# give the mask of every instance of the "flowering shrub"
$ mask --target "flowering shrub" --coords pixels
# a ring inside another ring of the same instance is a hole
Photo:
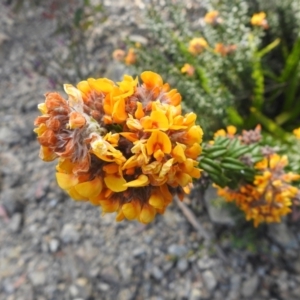
[[[38,140],[41,145],[40,156],[45,162],[58,158],[56,177],[58,184],[75,200],[89,201],[93,204],[102,206],[102,212],[117,212],[116,220],[120,221],[126,218],[130,220],[136,219],[143,223],[150,223],[157,213],[163,213],[176,193],[182,200],[183,194],[189,192],[193,178],[200,178],[200,172],[196,159],[201,154],[202,128],[195,124],[196,115],[192,113],[181,115],[181,96],[176,89],[170,89],[169,83],[164,83],[158,74],[147,71],[141,74],[142,85],[138,83],[138,79],[125,75],[123,80],[117,84],[105,78],[91,79],[79,82],[76,87],[65,83],[64,88],[69,98],[65,100],[59,93],[48,93],[44,102],[38,106],[42,114],[35,121]]]
[[[291,182],[300,180],[300,175],[287,170],[288,166],[288,159],[286,155],[279,155],[274,148],[261,143],[262,137],[260,131],[260,126],[256,126],[255,130],[245,131],[240,135],[236,134],[236,128],[233,126],[228,126],[226,131],[222,129],[217,131],[214,136],[214,140],[205,145],[200,161],[200,166],[204,171],[208,173],[218,191],[218,195],[224,198],[229,202],[234,202],[245,214],[247,220],[253,220],[255,228],[262,222],[272,223],[281,221],[281,217],[286,215],[292,211],[292,206],[297,205],[300,194],[299,189],[291,184]]]
[[[237,0],[227,0],[223,1],[211,0],[200,5],[197,17],[180,2],[167,0],[163,9],[151,6],[148,11],[149,44],[136,48],[136,62],[131,65],[133,73],[138,73],[145,68],[153,70],[168,78],[171,83],[176,85],[185,100],[183,104],[184,109],[193,111],[203,117],[198,120],[208,136],[211,136],[216,129],[229,123],[242,128],[253,128],[258,122],[269,132],[281,139],[285,139],[285,133],[290,131],[291,127],[299,126],[300,108],[298,99],[300,95],[299,82],[300,40],[299,36],[300,26],[299,0],[273,1],[271,5],[265,1]]]

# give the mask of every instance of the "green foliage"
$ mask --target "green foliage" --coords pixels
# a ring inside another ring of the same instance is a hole
[[[183,108],[188,111],[192,110],[198,114],[198,119],[206,134],[206,138],[210,137],[215,130],[224,124],[233,124],[241,128],[251,128],[259,122],[271,133],[281,139],[286,137],[286,132],[300,125],[300,4],[299,0],[273,1],[271,6],[268,1],[258,0],[211,0],[201,5],[200,12],[201,18],[196,21],[182,4],[167,0],[164,7],[158,9],[153,6],[148,11],[149,42],[146,46],[136,49],[138,56],[137,64],[133,66],[134,71],[138,73],[147,69],[157,72],[167,81],[178,88],[183,97]],[[209,46],[196,56],[189,52],[189,42],[196,37],[202,37],[208,42]],[[265,10],[269,28],[250,25],[251,15]],[[219,13],[219,19],[213,24],[208,24],[204,22],[205,13],[216,9]],[[220,43],[228,47],[232,46],[231,50],[224,54],[216,53],[215,46]],[[194,67],[194,75],[183,74],[180,69],[187,63]]]
[[[242,182],[253,182],[255,171],[253,164],[263,158],[260,147],[258,143],[247,145],[241,143],[238,137],[232,138],[220,136],[216,137],[213,145],[209,144],[204,144],[199,164],[199,167],[209,174],[210,179],[216,184],[221,187],[227,186],[233,189],[237,187]],[[246,158],[249,163],[244,162],[242,158]]]

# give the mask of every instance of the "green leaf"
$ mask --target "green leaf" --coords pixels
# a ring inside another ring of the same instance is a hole
[[[80,22],[81,21],[83,16],[83,12],[84,12],[82,8],[78,8],[75,12],[74,17],[74,24],[77,28],[78,26],[79,28]]]
[[[229,121],[229,123],[234,125],[236,126],[240,126],[242,127],[244,123],[244,121],[242,117],[238,112],[236,108],[232,107],[228,107],[227,109],[227,113]]]
[[[257,52],[257,56],[261,58],[262,57],[271,51],[276,47],[279,45],[280,41],[280,39],[278,38],[276,39],[271,43],[264,48]]]
[[[281,81],[285,82],[285,81],[289,80],[290,77],[292,72],[296,69],[299,63],[300,57],[300,38],[298,38],[298,39],[295,43],[290,54],[288,56],[286,60],[285,66],[281,74],[280,79]]]
[[[253,63],[252,79],[254,80],[254,84],[255,84],[253,92],[253,106],[260,111],[261,111],[263,106],[264,100],[264,76],[260,59],[256,58]]]
[[[103,12],[104,10],[103,5],[101,4],[98,5],[93,8],[96,12]]]
[[[207,94],[210,94],[211,92],[209,88],[208,79],[205,73],[205,70],[204,69],[199,67],[198,65],[196,68],[196,69],[199,80],[202,87]]]
[[[279,126],[273,121],[266,116],[255,108],[256,107],[251,107],[250,109],[251,113],[259,123],[260,123],[271,133],[284,140],[287,138],[287,133]]]
[[[295,97],[299,87],[300,78],[299,73],[300,75],[300,70],[299,65],[300,67],[299,60],[297,63],[297,67],[290,75],[289,81],[287,86],[285,90],[285,97],[283,110],[286,111],[293,111],[299,104],[296,100],[295,102]]]

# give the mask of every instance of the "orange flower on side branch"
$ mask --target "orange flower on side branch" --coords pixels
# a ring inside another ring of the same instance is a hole
[[[261,223],[280,222],[282,217],[290,213],[293,200],[299,192],[298,189],[290,184],[293,181],[300,179],[300,175],[291,172],[285,173],[284,168],[288,165],[288,160],[286,156],[280,156],[274,152],[273,154],[267,155],[262,161],[258,162],[255,166],[259,174],[256,175],[252,184],[246,184],[240,185],[238,189],[233,190],[228,187],[223,188],[216,186],[218,190],[218,195],[224,197],[229,202],[235,202],[238,207],[245,213],[247,220],[253,220],[255,228]]]
[[[203,38],[194,38],[189,42],[189,46],[188,51],[194,55],[197,55],[203,52],[208,46],[208,45],[207,41]]]
[[[300,139],[300,127],[295,129],[294,128],[293,133],[296,137],[296,138]]]
[[[204,19],[205,23],[214,25],[222,23],[222,19],[219,16],[219,12],[215,10],[213,11],[211,11],[205,14]]]
[[[191,65],[186,63],[181,69],[181,73],[186,74],[189,76],[193,76],[195,72],[195,68]]]
[[[183,194],[189,192],[193,178],[200,178],[200,172],[196,158],[201,154],[202,128],[195,124],[196,117],[194,113],[181,115],[181,95],[162,80],[159,74],[147,71],[141,74],[142,83],[139,85],[138,79],[125,75],[123,80],[117,84],[105,78],[93,79],[79,82],[77,86],[65,85],[65,90],[68,95],[67,101],[57,93],[47,93],[45,103],[38,105],[42,115],[35,120],[35,131],[41,144],[40,157],[47,162],[58,158],[56,178],[59,186],[67,192],[74,200],[90,202],[101,207],[104,213],[117,212],[117,221],[135,219],[143,223],[150,223],[157,213],[163,213],[176,193],[182,200]]]
[[[225,45],[221,43],[217,43],[215,46],[214,51],[217,53],[221,54],[223,56],[227,56],[227,55],[232,53],[236,50],[237,46],[235,45]]]
[[[128,65],[132,65],[136,63],[137,56],[135,51],[134,48],[130,48],[128,51],[127,55],[125,57],[125,63]]]
[[[251,19],[251,24],[254,26],[262,27],[262,28],[266,29],[270,28],[269,27],[268,23],[266,19],[266,14],[264,12],[261,12],[254,14]]]

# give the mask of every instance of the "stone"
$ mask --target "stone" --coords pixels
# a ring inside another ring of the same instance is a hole
[[[19,139],[20,139],[19,134],[7,127],[3,127],[1,128],[0,129],[0,145],[5,143],[11,146],[18,143]]]
[[[11,232],[15,233],[19,231],[21,227],[22,221],[22,215],[19,213],[15,213],[12,217],[10,221],[9,228],[11,231]]]
[[[154,279],[159,280],[161,280],[162,279],[164,274],[160,268],[156,266],[154,266],[151,271],[151,275],[152,275]]]
[[[60,246],[59,240],[55,239],[51,239],[49,243],[49,248],[52,253],[57,252],[58,248],[59,250],[59,244]]]
[[[177,262],[176,266],[178,270],[182,273],[183,273],[187,270],[189,266],[188,261],[186,258],[180,258]]]
[[[22,210],[22,206],[19,198],[21,197],[15,189],[8,188],[10,189],[5,189],[0,195],[0,203],[2,203],[5,209],[9,216],[12,216],[14,213],[19,212]]]
[[[72,284],[74,285],[72,285],[69,287],[69,291],[71,295],[71,296],[75,297],[78,296],[79,292],[79,291],[76,285]]]
[[[254,275],[243,282],[242,287],[242,291],[241,291],[243,296],[246,297],[250,297],[254,295],[258,287],[259,282],[259,278],[256,274]]]
[[[212,271],[208,270],[207,270],[202,273],[203,280],[207,289],[211,292],[215,289],[217,285],[217,281]]]
[[[118,264],[118,268],[122,278],[125,281],[129,281],[132,275],[132,270],[129,266],[128,268],[128,265],[123,261]]]
[[[43,286],[46,282],[46,276],[45,272],[41,271],[34,271],[30,273],[29,276],[31,282],[34,287]]]
[[[203,299],[203,294],[201,290],[196,288],[193,288],[190,293],[189,296],[188,300],[199,300]]]
[[[168,254],[178,257],[181,257],[187,254],[188,250],[184,245],[171,244],[168,248]]]
[[[233,274],[230,278],[230,286],[231,290],[238,291],[240,288],[242,279],[240,275],[238,274]]]
[[[79,233],[78,232],[74,226],[73,224],[67,223],[68,224],[64,224],[64,225],[61,232],[61,238],[64,243],[77,242],[79,241],[80,237]]]
[[[126,74],[130,75],[131,73],[129,68],[123,64],[116,61],[113,61],[108,65],[106,73],[104,77],[106,77],[114,81],[119,81],[123,79],[123,75]]]
[[[142,247],[139,247],[134,249],[132,255],[133,253],[133,257],[138,257],[142,256],[146,254],[146,250]]]
[[[98,286],[99,290],[105,292],[109,290],[110,288],[109,284],[105,283],[99,283]]]
[[[283,247],[287,249],[297,249],[299,245],[296,237],[289,229],[286,223],[285,222],[281,222],[281,223],[272,224],[268,225],[268,230],[271,238],[276,242]]]
[[[217,264],[216,260],[211,258],[207,256],[205,256],[201,258],[197,261],[197,264],[200,270],[204,270],[209,269],[216,265]]]
[[[129,36],[129,40],[132,42],[139,43],[142,45],[147,45],[148,41],[148,39],[143,36],[137,34],[133,34]]]
[[[224,207],[224,200],[217,195],[217,190],[211,186],[206,189],[204,197],[207,208],[211,221],[217,224],[226,225],[227,225],[231,226],[235,224],[235,222],[233,218],[226,207]]]

